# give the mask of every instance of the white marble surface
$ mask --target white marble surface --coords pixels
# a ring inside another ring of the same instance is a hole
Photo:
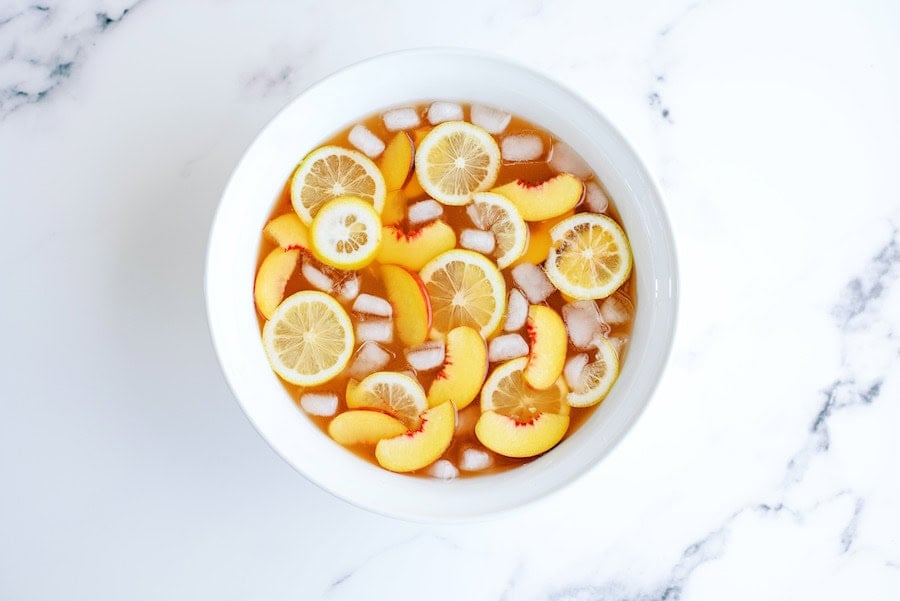
[[[900,599],[900,223],[900,9],[896,2],[540,2],[301,2],[49,0],[39,4],[0,1],[0,245],[3,295],[0,305],[0,599],[361,599],[586,600]],[[488,521],[460,526],[423,526],[375,516],[334,499],[291,471],[252,430],[225,386],[208,339],[203,307],[202,270],[208,225],[229,172],[258,129],[294,94],[340,66],[383,51],[423,45],[455,45],[488,49],[525,62],[573,87],[607,114],[629,137],[661,181],[678,241],[683,297],[678,336],[668,371],[647,413],[624,444],[587,476],[547,500]]]

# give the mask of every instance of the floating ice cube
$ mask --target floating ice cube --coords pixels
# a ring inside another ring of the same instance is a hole
[[[480,127],[493,134],[499,134],[503,132],[509,124],[511,119],[511,114],[493,108],[480,105],[472,105],[471,110],[471,119],[472,123]]]
[[[349,143],[371,158],[377,158],[384,150],[386,144],[365,126],[361,124],[357,124],[350,130],[349,137]]]
[[[488,349],[488,357],[490,362],[497,362],[506,361],[520,357],[525,356],[529,353],[529,346],[522,336],[515,333],[498,336],[490,341]]]
[[[532,134],[517,134],[504,137],[501,142],[501,153],[502,159],[509,162],[532,161],[538,159],[543,153],[543,141],[538,135]]]
[[[569,388],[574,391],[579,392],[581,388],[581,384],[584,370],[589,361],[589,356],[585,353],[580,353],[569,358],[564,365],[563,374],[567,383]]]
[[[475,229],[464,229],[460,235],[460,245],[461,247],[488,255],[493,252],[496,244],[495,238],[492,232]]]
[[[602,187],[593,180],[585,184],[585,203],[589,210],[598,213],[602,213],[607,210],[609,202],[609,197]]]
[[[343,277],[343,279],[335,284],[335,292],[341,301],[352,302],[359,294],[361,284],[358,276],[355,272],[351,272]]]
[[[317,267],[309,259],[304,259],[301,269],[302,274],[312,286],[321,291],[329,292],[333,292],[334,282],[331,277],[327,275]]]
[[[603,336],[609,332],[609,327],[603,320],[596,302],[592,300],[580,300],[568,303],[562,307],[562,317],[568,333],[569,339],[576,348],[583,349],[593,348],[595,337]]]
[[[550,151],[548,162],[551,168],[558,173],[569,173],[583,179],[589,177],[592,173],[590,166],[577,154],[573,148],[563,142],[555,141]]]
[[[534,264],[528,263],[520,263],[511,270],[511,274],[516,284],[522,291],[530,303],[534,304],[541,303],[555,291],[555,288],[547,277],[542,268]]]
[[[612,325],[620,325],[626,323],[631,320],[634,313],[634,305],[627,297],[620,293],[616,293],[603,300],[600,306],[600,313],[605,322]]]
[[[622,350],[627,343],[630,338],[626,335],[619,336],[615,336],[608,339],[609,342],[612,346],[616,353],[617,357],[621,357]]]
[[[356,352],[348,372],[351,377],[355,379],[360,380],[373,373],[380,370],[386,366],[392,358],[393,355],[376,342],[367,341],[362,344]]]
[[[338,403],[338,398],[336,394],[332,393],[324,393],[308,392],[301,395],[300,400],[300,404],[303,410],[312,415],[321,416],[330,416],[336,414]]]
[[[414,108],[408,107],[401,107],[403,108],[392,109],[383,114],[383,121],[386,128],[390,131],[395,131],[411,129],[420,125],[420,119],[418,114]]]
[[[464,471],[478,471],[483,470],[489,467],[493,464],[493,458],[486,452],[482,450],[474,448],[467,448],[460,453],[459,468]]]
[[[374,316],[387,317],[392,317],[392,306],[386,299],[365,293],[358,295],[351,308],[353,312]]]
[[[444,459],[439,459],[429,466],[426,473],[431,477],[443,480],[451,480],[455,478],[459,475],[459,472],[452,462]]]
[[[431,199],[427,199],[415,203],[409,206],[407,215],[408,219],[411,224],[417,224],[424,223],[435,220],[443,215],[443,208],[441,204]]]
[[[528,307],[528,302],[524,295],[517,289],[512,289],[509,293],[508,297],[506,318],[504,324],[504,330],[508,332],[519,330],[524,326],[527,319]]]
[[[463,110],[462,106],[456,103],[438,101],[432,103],[428,109],[427,118],[432,125],[436,125],[443,122],[450,121],[459,121],[463,120]]]
[[[466,212],[473,224],[478,228],[483,230],[488,228],[483,222],[480,214],[474,203],[470,203],[466,208]]]
[[[378,318],[374,319],[364,320],[358,322],[356,328],[356,337],[358,341],[371,341],[385,343],[389,343],[393,341],[393,320],[385,318]]]
[[[431,370],[439,367],[443,364],[445,356],[445,349],[444,340],[428,342],[404,350],[407,361],[412,368],[418,372]]]

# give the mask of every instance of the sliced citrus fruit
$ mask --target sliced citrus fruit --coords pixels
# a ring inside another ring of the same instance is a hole
[[[359,152],[336,146],[323,146],[309,153],[301,162],[293,174],[290,185],[290,190],[292,205],[304,224],[309,225],[321,206],[331,199],[349,195],[357,197],[372,204],[376,212],[380,214],[384,204],[386,192],[385,180],[381,172],[372,160]]]
[[[515,419],[520,423],[528,423],[543,412],[558,415],[569,415],[570,407],[566,401],[568,390],[563,378],[559,378],[554,385],[545,390],[536,390],[527,384],[523,373],[528,362],[526,356],[499,364],[488,377],[482,389],[481,398],[481,406],[482,412],[492,411]]]
[[[470,212],[477,227],[492,232],[496,242],[495,255],[498,267],[502,269],[510,265],[524,254],[529,238],[529,229],[515,205],[502,195],[494,193],[476,193],[473,197],[473,204]]]
[[[290,296],[279,305],[263,328],[263,342],[266,353],[273,370],[286,381],[302,386],[311,386],[327,382],[343,370],[351,356],[354,344],[353,328],[348,315],[337,301],[327,294],[316,291],[302,291]]]
[[[488,190],[496,181],[500,165],[500,150],[494,138],[480,127],[461,121],[449,121],[434,127],[422,140],[417,149],[415,159],[416,175],[423,189],[436,200],[448,205],[463,205],[469,202],[473,193]]]
[[[382,234],[382,226],[379,216],[371,204],[352,196],[344,196],[329,201],[322,206],[313,219],[309,232],[310,244],[314,255],[322,262],[338,269],[351,270],[362,268],[373,261],[380,247]]]
[[[417,430],[421,422],[421,415],[428,407],[424,388],[414,379],[401,373],[384,371],[371,374],[358,383],[348,383],[346,401],[349,409],[359,409],[364,408],[381,410],[395,417],[411,430]]]
[[[574,407],[587,407],[598,403],[605,398],[617,378],[619,371],[618,357],[612,345],[605,339],[599,339],[597,346],[597,351],[594,359],[585,366],[578,384],[567,395],[567,403]]]
[[[502,275],[493,262],[480,254],[469,250],[453,249],[440,254],[421,268],[420,275],[430,298],[432,310],[432,337],[443,337],[452,329],[461,326],[469,326],[486,338],[497,330],[505,310],[506,285]]]
[[[628,241],[621,227],[608,216],[590,213],[578,213],[556,224],[550,231],[552,243],[545,265],[545,270],[549,279],[562,293],[577,299],[596,299],[608,297],[628,279],[632,268],[632,258]]]

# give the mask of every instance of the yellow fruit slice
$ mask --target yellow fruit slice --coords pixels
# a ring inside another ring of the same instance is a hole
[[[275,247],[263,260],[256,275],[254,287],[254,297],[257,308],[266,319],[270,319],[278,306],[283,300],[286,286],[295,270],[300,259],[300,250],[284,250]]]
[[[381,157],[377,163],[384,177],[387,190],[392,191],[400,190],[406,181],[412,167],[414,155],[414,149],[413,142],[409,134],[404,131],[399,131],[388,143]]]
[[[562,293],[577,299],[596,299],[608,297],[628,279],[632,268],[632,256],[626,235],[618,224],[607,216],[591,213],[578,213],[560,222],[551,229],[552,245],[544,268],[549,279]]]
[[[397,472],[408,472],[423,468],[439,459],[451,444],[456,423],[456,410],[451,402],[446,402],[425,412],[422,417],[420,427],[414,431],[392,438],[382,440],[377,443],[375,454],[380,465],[389,470]]]
[[[619,373],[619,364],[617,355],[611,344],[605,339],[600,339],[594,359],[585,366],[580,382],[567,395],[567,403],[574,407],[587,407],[598,403],[604,399],[612,387]]]
[[[320,208],[313,220],[309,230],[310,245],[314,255],[322,262],[338,269],[349,270],[360,269],[373,261],[381,246],[382,228],[380,218],[371,204],[354,197],[346,196],[330,200]]]
[[[478,396],[485,378],[488,365],[487,351],[485,341],[477,331],[468,327],[462,326],[448,331],[445,343],[445,360],[443,366],[434,379],[428,391],[427,398],[430,406],[434,407],[448,401],[452,401],[458,410],[465,408]]]
[[[523,373],[528,362],[527,356],[500,364],[488,377],[482,389],[481,400],[482,412],[492,411],[510,417],[523,424],[528,423],[540,414],[547,413],[559,415],[569,415],[570,408],[566,400],[568,389],[563,378],[558,378],[554,385],[545,390],[536,390],[527,384]]]
[[[397,419],[379,411],[367,410],[349,410],[338,415],[329,423],[328,430],[329,435],[338,443],[347,446],[362,444],[372,445],[385,438],[392,438],[408,432],[405,425]]]
[[[552,244],[552,240],[550,234],[550,230],[558,223],[574,214],[574,210],[571,210],[558,217],[542,221],[529,223],[529,237],[527,247],[523,255],[512,264],[515,265],[525,262],[535,264],[543,263],[546,259]]]
[[[372,204],[376,212],[380,214],[385,201],[386,187],[383,175],[373,161],[359,152],[336,146],[323,146],[309,153],[298,166],[291,179],[290,190],[292,205],[304,224],[309,225],[317,212],[327,201],[343,196],[354,196]]]
[[[278,216],[267,223],[263,231],[264,235],[284,250],[309,249],[309,245],[308,229],[302,222],[296,213],[292,212]]]
[[[478,440],[487,448],[501,455],[520,458],[536,456],[552,448],[564,437],[569,425],[570,416],[547,413],[542,413],[524,425],[513,418],[488,410],[480,416],[476,424],[475,431]]]
[[[462,121],[449,121],[434,127],[421,141],[415,155],[416,175],[423,189],[436,200],[445,204],[457,206],[467,204],[474,193],[490,189],[496,181],[500,165],[500,150],[494,138],[480,127]]]
[[[348,382],[346,397],[348,408],[353,409],[368,408],[384,411],[395,417],[411,430],[417,430],[421,423],[421,415],[427,408],[427,402],[424,390],[418,382],[409,376],[395,372],[385,372],[372,373],[358,383]]]
[[[496,331],[505,312],[506,292],[505,280],[493,262],[479,253],[467,250],[453,249],[440,254],[421,268],[420,276],[428,292],[432,310],[432,337],[443,337],[451,330],[460,326],[468,326],[479,332],[484,339]]]
[[[495,235],[496,247],[494,254],[498,266],[501,270],[510,265],[524,254],[529,238],[529,229],[515,205],[502,195],[491,193],[476,193],[473,198],[472,212],[476,227],[490,231]]]
[[[290,296],[281,303],[263,328],[263,343],[269,361],[274,371],[286,381],[301,386],[313,386],[329,381],[343,370],[349,361],[353,350],[354,340],[353,328],[349,316],[337,301],[327,294],[316,291],[302,291]]]
[[[530,305],[526,322],[526,329],[528,333],[530,350],[523,376],[528,384],[535,389],[542,390],[552,387],[562,373],[565,361],[568,342],[566,327],[561,317],[553,309],[543,305]]]

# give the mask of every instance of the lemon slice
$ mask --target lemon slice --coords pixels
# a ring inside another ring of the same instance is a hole
[[[550,231],[552,243],[545,265],[545,270],[549,279],[562,293],[576,299],[596,299],[608,297],[628,279],[632,268],[632,258],[627,238],[620,226],[608,216],[591,213],[578,213],[558,223]]]
[[[502,269],[510,265],[524,254],[529,240],[529,229],[516,206],[501,194],[489,193],[476,193],[473,197],[473,203],[471,213],[475,225],[481,229],[488,230],[493,233],[496,242],[495,255],[498,267]]]
[[[482,389],[481,398],[481,412],[492,411],[515,419],[521,423],[527,423],[542,413],[561,415],[568,415],[570,410],[566,397],[568,390],[563,378],[559,378],[554,385],[545,390],[537,390],[529,386],[525,381],[523,373],[528,361],[525,356],[499,365],[488,377]]]
[[[486,338],[497,330],[505,310],[506,286],[504,279],[494,263],[482,255],[473,251],[453,249],[436,256],[421,269],[420,276],[427,290],[431,302],[432,314],[432,337],[443,337],[451,330],[460,326],[469,326]]]
[[[496,181],[500,165],[500,150],[494,138],[482,128],[462,121],[449,121],[436,126],[424,137],[416,152],[415,161],[417,178],[424,190],[435,199],[447,205],[457,206],[467,204],[474,193],[490,189]]]
[[[411,430],[417,430],[421,423],[421,415],[428,407],[425,391],[417,381],[406,375],[395,372],[382,371],[371,374],[358,383],[349,382],[345,399],[349,409],[367,408],[381,410],[395,417]]]
[[[617,354],[611,344],[606,339],[600,339],[597,345],[597,351],[593,360],[586,365],[579,382],[567,395],[567,403],[574,407],[587,407],[598,403],[604,399],[613,385],[619,373],[619,366]]]
[[[382,232],[380,217],[371,204],[355,197],[345,196],[329,201],[321,207],[313,219],[309,231],[310,243],[313,253],[320,261],[338,269],[351,270],[362,268],[373,261],[380,247]]]
[[[324,293],[316,291],[303,291],[290,296],[281,303],[264,326],[262,335],[265,352],[274,371],[286,381],[301,386],[313,386],[329,381],[344,369],[352,354],[354,343],[353,327],[347,314],[335,299]]]
[[[372,204],[376,212],[380,214],[385,202],[386,188],[383,175],[374,162],[361,153],[336,146],[323,146],[309,153],[301,162],[291,178],[290,187],[291,200],[294,209],[305,225],[310,225],[318,210],[328,201],[335,198],[348,195],[354,196]]]

